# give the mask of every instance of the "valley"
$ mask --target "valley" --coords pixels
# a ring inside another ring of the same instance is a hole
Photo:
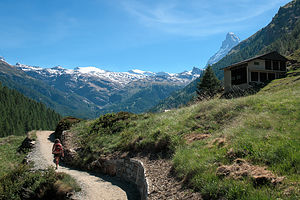
[[[21,3],[12,6],[9,2],[5,2],[3,16],[10,16],[4,26],[9,30],[15,19],[20,26],[12,30],[22,39],[10,39],[1,32],[2,42],[0,60],[0,200],[28,200],[32,199],[115,200],[119,199],[140,200],[267,200],[272,199],[295,200],[300,198],[300,0],[280,1],[227,2],[221,5],[217,2],[183,2],[122,1],[118,6],[100,1],[68,4],[54,1],[42,4],[30,2],[26,6],[28,12],[20,11]],[[52,153],[52,146],[55,139],[61,140],[64,155],[57,170]],[[38,32],[34,39],[26,32],[31,28]],[[192,63],[202,63],[203,67],[191,67]],[[15,18],[9,12],[12,7],[16,9]],[[21,60],[14,65],[5,60]],[[38,67],[31,63],[42,63]]]
[[[103,113],[125,111],[137,113],[145,112],[161,100],[165,98],[175,91],[183,87],[201,75],[202,70],[193,67],[193,70],[175,74],[161,72],[161,73],[146,72],[139,70],[135,70],[128,72],[110,72],[93,67],[77,68],[73,70],[56,67],[47,69],[19,64],[13,66],[3,61],[1,65],[0,81],[5,85],[18,90],[27,96],[36,100],[41,101],[62,115],[67,116],[74,116],[82,118],[94,118]],[[30,89],[35,87],[35,92]],[[26,84],[21,84],[21,82],[26,82]]]

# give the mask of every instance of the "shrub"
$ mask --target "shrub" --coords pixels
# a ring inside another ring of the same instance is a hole
[[[49,199],[66,199],[66,194],[74,190],[79,191],[80,189],[76,182],[68,175],[61,173],[56,174],[55,170],[53,168],[49,168],[44,171],[39,171],[31,172],[29,165],[19,165],[19,166],[5,175],[0,178],[0,199],[7,200],[12,199],[16,200],[25,199],[41,199],[45,200]]]
[[[121,132],[123,130],[129,126],[130,122],[130,120],[135,119],[136,119],[137,116],[134,114],[126,112],[120,112],[118,113],[111,113],[100,116],[91,126],[91,133],[96,133],[104,135],[107,134],[113,134]]]
[[[63,131],[68,130],[75,124],[76,124],[82,121],[83,120],[73,117],[66,117],[59,121],[59,122],[56,128],[55,132],[55,136],[56,138],[60,138]]]

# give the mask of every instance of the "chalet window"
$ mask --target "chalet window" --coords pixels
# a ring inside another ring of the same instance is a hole
[[[259,65],[259,62],[254,62],[254,65]]]
[[[273,61],[273,70],[279,70],[279,62],[277,61]]]
[[[261,72],[260,75],[260,82],[265,82],[267,79],[267,73],[265,73]]]
[[[286,71],[286,63],[283,61],[281,61],[280,64],[280,71]]]
[[[274,80],[275,78],[275,73],[268,73],[268,80]]]
[[[232,85],[237,85],[245,83],[247,83],[247,68],[245,67],[240,67],[242,68],[235,69],[231,71],[231,75]]]
[[[266,60],[265,63],[265,68],[269,70],[271,70],[271,61],[270,60]]]
[[[253,81],[257,82],[258,80],[258,72],[251,72],[251,81]]]

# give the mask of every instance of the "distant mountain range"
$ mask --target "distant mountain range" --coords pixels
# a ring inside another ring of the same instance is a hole
[[[63,115],[70,115],[83,118],[93,118],[105,113],[110,112],[127,111],[136,113],[140,113],[148,110],[157,111],[178,107],[184,105],[192,99],[195,95],[196,86],[203,71],[197,68],[193,68],[193,70],[175,74],[163,72],[158,73],[142,71],[137,69],[126,72],[111,72],[93,67],[82,67],[71,70],[60,67],[48,68],[34,67],[21,64],[17,64],[13,66],[5,62],[4,58],[0,58],[0,82],[9,87],[16,89],[28,97],[44,103],[58,112]],[[267,26],[229,50],[230,46],[233,46],[240,41],[233,33],[228,33],[220,49],[214,56],[209,59],[208,64],[212,64],[213,69],[219,79],[223,79],[223,71],[219,69],[253,56],[275,50],[284,55],[294,59],[300,59],[300,0],[295,0],[280,8],[277,14]]]
[[[94,118],[101,114],[110,112],[127,111],[137,113],[145,112],[161,102],[172,94],[181,95],[179,91],[191,82],[200,77],[203,71],[195,67],[190,71],[185,71],[181,73],[153,72],[134,69],[127,72],[113,72],[94,67],[79,67],[72,69],[65,69],[60,66],[49,68],[45,68],[17,63],[15,66],[9,66],[17,72],[11,74],[25,73],[27,75],[22,77],[23,80],[17,83],[7,79],[3,83],[9,85],[13,88],[21,90],[28,96],[36,100],[39,100],[63,115],[70,115],[83,118]],[[232,33],[228,33],[220,49],[207,63],[213,63],[225,56],[232,46],[239,42],[239,38]],[[35,85],[47,88],[38,90],[44,92],[30,91],[30,88],[36,88],[36,86],[32,86],[30,80]],[[183,93],[185,99],[189,99],[194,95]],[[70,97],[69,102],[64,100],[62,97]],[[21,84],[22,81],[27,82],[26,86]],[[188,101],[184,101],[179,103],[184,105]],[[176,101],[171,104],[175,106],[178,102]],[[52,92],[45,92],[51,88]],[[0,59],[5,63],[4,57]],[[195,87],[190,86],[191,90]],[[182,99],[177,97],[174,99]]]
[[[22,94],[15,90],[10,89],[2,86],[0,81],[0,111],[1,115],[0,120],[0,138],[5,137],[11,135],[25,135],[28,131],[41,129],[44,130],[53,130],[56,128],[57,124],[62,117],[51,109],[47,108],[44,104],[40,103],[26,97]]]
[[[21,93],[30,98],[43,103],[48,107],[53,109],[59,113],[64,116],[69,115],[76,116],[84,118],[90,118],[97,115],[98,107],[87,99],[73,93],[66,93],[59,90],[55,88],[40,80],[34,78],[28,75],[23,71],[14,66],[10,65],[4,61],[0,61],[0,81],[3,85],[13,89],[17,90]]]
[[[239,44],[240,40],[238,36],[236,36],[233,32],[229,32],[228,34],[227,32],[226,38],[222,43],[222,45],[218,51],[218,52],[213,55],[208,61],[206,66],[211,65],[216,63],[228,54],[230,50],[234,47]]]
[[[93,67],[80,67],[73,69],[65,69],[61,67],[45,68],[30,66],[18,63],[14,66],[8,64],[3,59],[0,64],[0,80],[5,85],[18,90],[27,96],[36,100],[43,102],[47,105],[63,115],[70,115],[83,118],[93,118],[105,113],[110,112],[127,111],[136,113],[140,113],[145,111],[152,107],[175,91],[182,88],[201,75],[202,70],[194,67],[191,71],[187,71],[180,73],[173,73],[161,72],[157,73],[135,69],[127,72],[112,72]]]
[[[199,77],[196,79],[184,88],[176,91],[171,94],[170,96],[165,99],[161,100],[157,105],[153,107],[149,110],[148,111],[152,112],[156,112],[170,109],[175,108],[186,105],[189,102],[195,97],[197,84],[200,80],[201,77]],[[209,59],[206,66],[211,65],[216,63],[228,54],[231,49],[238,44],[239,44],[240,40],[238,36],[237,36],[232,32],[228,32],[225,39],[223,42],[219,50]]]
[[[222,80],[224,76],[222,68],[241,61],[255,56],[261,54],[273,51],[277,51],[283,55],[288,56],[286,57],[300,61],[300,0],[294,0],[279,9],[278,13],[274,16],[271,22],[266,26],[247,39],[241,42],[230,50],[227,55],[211,66],[219,79]],[[187,103],[196,95],[196,87],[199,80],[198,78],[184,88],[175,92],[170,96],[164,100],[163,100],[156,106],[150,109],[150,111],[155,112],[178,107]],[[210,63],[213,59],[212,60],[207,63]]]

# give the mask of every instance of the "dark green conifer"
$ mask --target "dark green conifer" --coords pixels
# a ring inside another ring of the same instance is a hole
[[[0,81],[0,137],[5,137],[11,135],[21,135],[29,131],[34,129],[53,130],[56,126],[61,117],[60,115],[56,113],[51,109],[47,109],[45,105],[37,102],[26,97],[20,93],[16,91],[3,86]]]
[[[201,99],[205,98],[205,99],[214,97],[221,89],[221,85],[220,81],[216,76],[210,65],[206,68],[206,69],[203,76],[197,86],[197,93],[199,98]]]

